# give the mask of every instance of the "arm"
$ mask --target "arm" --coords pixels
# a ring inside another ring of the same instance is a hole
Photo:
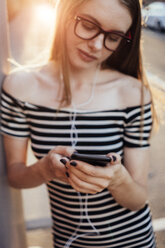
[[[132,148],[125,148],[124,151],[124,165],[126,166],[120,166],[121,171],[117,171],[117,175],[119,172],[119,181],[114,181],[117,183],[111,184],[111,182],[108,188],[118,203],[125,207],[130,209],[133,210],[137,210],[141,208],[145,205],[147,198],[147,182],[149,163],[149,149],[143,148],[145,149],[137,148],[138,149]]]
[[[7,168],[7,173],[9,182],[12,187],[19,188],[30,188],[38,186],[51,180],[55,178],[62,180],[67,183],[67,178],[65,174],[65,166],[59,161],[64,156],[70,156],[73,151],[67,147],[57,147],[48,153],[48,155],[39,160],[35,163],[29,166],[26,166],[26,162],[27,150],[28,139],[20,138],[15,138],[5,135],[4,138],[4,143],[6,156]]]
[[[136,210],[141,208],[145,205],[147,198],[147,184],[149,165],[149,148],[144,147],[149,144],[148,141],[150,135],[152,123],[152,117],[151,108],[148,104],[144,108],[143,118],[144,129],[144,133],[141,132],[141,122],[140,124],[141,116],[141,110],[135,109],[130,110],[127,114],[127,118],[124,135],[124,145],[125,143],[124,152],[124,166],[121,167],[122,174],[121,175],[121,181],[116,188],[110,186],[109,188],[112,193],[117,201],[122,205],[132,210]],[[130,87],[123,86],[122,91],[123,99],[127,104],[129,106],[136,106],[140,105],[141,99],[141,93],[139,81],[135,80],[132,81],[131,77],[131,83]],[[144,104],[151,102],[151,96],[150,91],[146,88],[144,88]]]
[[[6,91],[2,93],[1,108],[2,111],[1,130],[4,135],[4,143],[6,155],[7,165],[8,178],[11,186],[18,188],[29,188],[34,187],[47,182],[55,178],[63,181],[67,182],[67,178],[65,174],[65,166],[59,160],[64,156],[70,156],[73,151],[66,147],[57,147],[50,151],[47,155],[30,166],[26,166],[27,146],[30,135],[30,130],[29,125],[26,114],[24,110],[24,106],[23,102],[30,99],[29,97],[34,88],[37,88],[37,84],[32,73],[20,72],[19,73],[11,75],[7,77],[2,88]],[[32,85],[29,88],[29,79]]]

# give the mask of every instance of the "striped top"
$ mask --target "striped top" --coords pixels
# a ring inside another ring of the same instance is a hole
[[[137,106],[114,110],[77,110],[74,125],[75,130],[73,133],[73,119],[74,113],[69,109],[65,109],[55,110],[54,108],[41,106],[18,100],[2,90],[2,99],[1,103],[2,119],[1,132],[5,134],[21,138],[30,138],[34,154],[39,159],[46,155],[49,151],[58,145],[70,146],[74,138],[74,132],[76,132],[76,150],[82,153],[95,154],[106,154],[110,152],[117,152],[124,160],[123,148],[128,147],[141,148],[149,146],[148,138],[150,134],[152,124],[151,103],[144,105],[143,132],[141,132],[140,124],[141,118],[141,107]],[[148,204],[142,209],[138,211],[131,211],[119,205],[107,189],[94,195],[81,193],[77,193],[71,186],[58,180],[53,180],[47,184],[49,194],[53,224],[53,230],[54,248],[66,248],[70,247],[77,248],[86,248],[90,247],[97,248],[156,248],[151,220],[150,210]]]

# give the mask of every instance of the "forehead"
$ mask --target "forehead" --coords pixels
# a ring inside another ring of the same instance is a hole
[[[126,32],[131,25],[132,21],[132,18],[130,13],[128,9],[122,4],[121,4],[119,0],[87,0],[89,1],[85,1],[85,3],[81,5],[77,11],[78,14],[90,16],[96,19],[104,29],[110,30],[111,29],[119,29]]]

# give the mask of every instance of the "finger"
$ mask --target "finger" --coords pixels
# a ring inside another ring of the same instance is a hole
[[[77,161],[73,160],[75,161],[70,161],[70,164],[69,169],[70,167],[70,166],[77,169],[78,170],[85,174],[85,176],[88,176],[93,177],[93,178],[98,180],[102,178],[105,179],[109,178],[110,174],[110,166],[108,165],[103,167],[101,166],[96,166],[89,164],[85,162],[79,161]]]
[[[69,177],[68,180],[72,187],[78,192],[85,193],[96,194],[98,192],[102,192],[100,191],[104,190],[96,185],[91,184],[87,182],[83,181],[77,177],[72,173],[68,175],[70,176]]]
[[[68,170],[68,171],[70,175],[72,174],[78,178],[80,180],[84,182],[98,186],[101,189],[103,189],[109,186],[108,182],[105,178],[95,177],[88,175],[75,167],[71,166],[70,166]]]
[[[65,176],[65,180],[66,182],[65,171],[66,171],[65,167],[60,161],[61,156],[58,154],[51,152],[47,157],[46,163],[41,167],[43,172],[44,177],[46,181],[49,181],[55,178],[59,178],[60,179],[61,177],[62,181]]]
[[[64,165],[67,170],[68,168],[67,164],[70,162],[68,161],[70,161],[68,157],[63,157],[65,156],[61,157],[60,158],[60,162]]]
[[[52,151],[59,154],[63,156],[70,157],[75,150],[76,149],[71,148],[73,147],[65,146],[56,146]]]
[[[116,163],[116,162],[112,164],[116,166],[112,166],[111,167],[111,163],[110,163],[103,167],[101,166],[96,166],[80,161],[71,161],[70,164],[73,167],[80,171],[81,171],[88,176],[90,176],[99,179],[111,180],[111,179],[114,175],[115,171],[120,170],[121,164],[122,163]],[[120,159],[119,157],[117,161],[120,161]]]
[[[61,180],[66,182],[67,184],[68,182],[67,166],[67,164],[69,160],[67,157],[64,157],[56,153],[53,154],[54,160],[54,167],[55,175],[60,179],[61,177]]]
[[[115,153],[108,153],[107,156],[111,158],[111,162],[110,163],[111,165],[120,164],[121,162],[121,156],[119,154]]]
[[[53,166],[56,165],[56,166],[61,165],[61,161],[60,161],[62,157],[61,155],[57,153],[53,150],[49,153],[49,157],[51,162]],[[64,163],[63,164],[64,166]]]
[[[70,162],[70,166],[77,169],[78,170],[89,176],[89,175],[93,177],[97,177],[96,172],[96,166],[90,164],[82,161],[72,160]]]

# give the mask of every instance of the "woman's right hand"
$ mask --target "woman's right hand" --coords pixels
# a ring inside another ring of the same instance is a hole
[[[74,149],[70,147],[62,146],[57,146],[48,153],[45,157],[41,159],[39,167],[39,170],[43,178],[45,183],[54,179],[58,179],[64,182],[68,182],[68,178],[66,174],[66,169],[65,165],[69,160],[69,158],[74,151]]]
[[[66,174],[66,169],[64,163],[60,162],[61,159],[63,159],[67,161],[73,152],[74,150],[73,148],[64,146],[58,146],[53,149],[45,156],[39,160],[30,165],[26,166],[26,161],[28,145],[28,138],[22,138],[12,137],[8,135],[4,135],[3,140],[5,148],[8,181],[11,187],[22,189],[35,187],[54,179],[58,179],[65,182],[68,182]]]

